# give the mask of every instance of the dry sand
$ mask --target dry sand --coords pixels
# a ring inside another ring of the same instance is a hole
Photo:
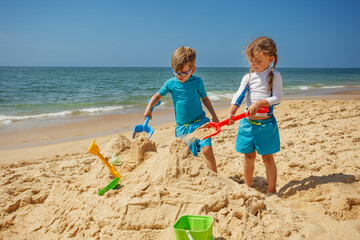
[[[105,165],[96,157],[86,151],[93,139],[88,139],[30,148],[1,151],[0,181],[0,239],[171,239],[175,239],[172,226],[179,217],[186,214],[210,216],[214,218],[213,234],[216,240],[245,239],[360,239],[360,100],[343,101],[337,100],[284,101],[275,110],[281,136],[281,151],[275,155],[278,172],[277,190],[279,194],[267,196],[265,168],[259,156],[256,161],[253,188],[248,188],[243,182],[243,156],[234,150],[237,124],[222,127],[221,133],[212,139],[219,174],[207,170],[203,154],[196,158],[191,154],[183,141],[174,138],[174,122],[154,127],[155,132],[150,141],[140,135],[134,139],[130,139],[132,131],[99,138],[96,142],[104,156],[109,158],[113,153],[119,154],[123,165],[115,167],[122,177],[117,188],[98,197],[97,192],[111,181],[112,177]],[[225,119],[227,109],[217,110],[219,119]]]

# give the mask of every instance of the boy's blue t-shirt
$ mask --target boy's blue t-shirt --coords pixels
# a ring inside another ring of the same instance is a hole
[[[201,78],[192,75],[188,80],[182,83],[175,77],[168,80],[159,91],[160,96],[165,96],[169,91],[172,95],[173,103],[175,112],[175,116],[177,125],[181,125],[188,124],[200,119],[204,118],[206,115],[202,108],[202,104],[201,99],[207,96],[205,89],[204,84]]]

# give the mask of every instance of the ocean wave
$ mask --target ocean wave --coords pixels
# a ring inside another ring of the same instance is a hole
[[[323,86],[320,88],[333,89],[339,88],[343,88],[347,87],[343,85],[340,85],[336,86]]]
[[[286,91],[300,90],[304,91],[314,89],[332,89],[341,88],[345,88],[348,86],[340,85],[326,85],[318,84],[316,85],[308,85],[290,86],[285,86],[284,89]]]
[[[309,85],[290,85],[284,84],[284,89],[283,87],[284,92],[302,91],[306,92],[307,91],[319,89],[342,89],[347,87],[349,86],[343,85],[325,85],[321,84]],[[237,89],[234,89],[234,92],[225,92],[215,91],[207,92],[210,99],[210,100],[214,101],[218,101],[232,99],[232,98],[235,93]]]
[[[0,126],[2,125],[6,125],[11,124],[11,123],[25,120],[36,119],[53,118],[60,117],[64,117],[68,116],[92,114],[102,112],[107,112],[119,110],[123,110],[125,108],[122,106],[108,106],[104,107],[100,107],[88,108],[74,110],[60,111],[62,112],[46,113],[30,115],[17,116],[11,115],[0,115]]]
[[[235,89],[233,93],[225,92],[207,92],[208,96],[210,100],[215,101],[223,100],[232,99],[233,96],[235,92]]]
[[[105,107],[101,107],[91,108],[81,109],[80,112],[85,113],[90,113],[101,112],[114,111],[118,110],[122,110],[125,108],[122,106],[107,106]]]

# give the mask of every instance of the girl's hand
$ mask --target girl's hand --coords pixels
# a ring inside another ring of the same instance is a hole
[[[234,120],[233,122],[232,117],[235,115],[233,114],[228,114],[227,119],[229,119],[229,121],[228,125],[233,125],[234,124]]]
[[[255,115],[259,108],[260,107],[258,103],[257,105],[256,101],[255,103],[251,104],[247,111],[248,114],[251,115]]]
[[[262,107],[268,107],[270,106],[269,102],[265,99],[261,100],[259,100],[251,104],[249,108],[247,109],[247,113],[250,115],[255,115],[259,108]]]

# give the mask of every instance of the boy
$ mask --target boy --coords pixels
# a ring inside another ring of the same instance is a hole
[[[218,119],[211,102],[206,93],[202,79],[192,75],[195,71],[196,67],[195,68],[196,53],[194,49],[187,47],[180,47],[173,52],[171,63],[174,77],[168,80],[159,91],[150,100],[144,114],[145,119],[148,115],[152,119],[151,109],[165,95],[170,92],[172,95],[176,121],[177,125],[175,131],[175,136],[180,137],[186,134],[189,134],[205,123],[211,121],[206,116],[202,108],[202,102],[212,116],[212,122],[218,122]],[[202,152],[207,160],[206,164],[209,169],[215,172],[217,172],[216,164],[210,138],[203,140],[197,140],[191,143],[187,143],[194,156],[198,156],[198,152]]]

